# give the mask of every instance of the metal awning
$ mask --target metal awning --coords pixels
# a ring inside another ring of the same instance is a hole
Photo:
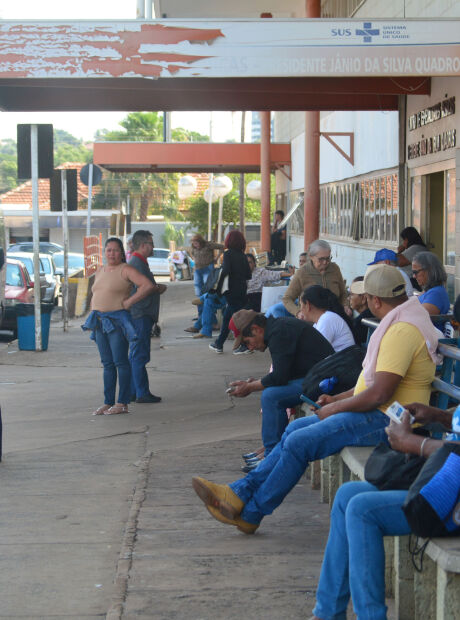
[[[93,162],[113,172],[236,172],[260,172],[260,143],[171,143],[149,142],[95,142],[93,149]],[[273,143],[270,146],[270,166],[273,171],[291,165],[291,144]]]
[[[430,94],[430,76],[457,77],[460,73],[460,20],[341,20],[318,19],[188,20],[167,20],[18,22],[0,21],[0,109],[11,111],[162,110],[397,110],[399,95]]]

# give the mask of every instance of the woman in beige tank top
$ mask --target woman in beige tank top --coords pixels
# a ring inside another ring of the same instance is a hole
[[[128,413],[131,391],[131,369],[128,357],[129,342],[126,334],[135,335],[128,310],[135,303],[151,294],[155,288],[153,284],[137,270],[127,264],[122,243],[118,238],[109,238],[105,245],[106,264],[97,271],[92,289],[91,314],[86,324],[91,325],[85,329],[92,329],[99,351],[103,366],[104,394],[104,404],[94,411],[93,415],[107,415]],[[119,386],[118,399],[115,405],[117,374]],[[137,288],[136,294],[129,296],[134,284]]]

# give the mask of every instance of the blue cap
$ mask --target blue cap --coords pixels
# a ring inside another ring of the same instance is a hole
[[[393,262],[397,262],[397,256],[395,252],[389,249],[384,248],[376,252],[374,259],[372,262],[368,263],[368,265],[373,265],[380,262],[380,261],[389,260]]]

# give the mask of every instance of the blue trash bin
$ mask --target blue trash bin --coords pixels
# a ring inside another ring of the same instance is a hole
[[[17,321],[18,344],[19,350],[36,350],[35,333],[35,325],[34,304],[27,304],[21,303],[16,305]],[[41,303],[41,324],[42,346],[42,350],[47,350],[48,346],[51,312],[55,304],[47,303]]]

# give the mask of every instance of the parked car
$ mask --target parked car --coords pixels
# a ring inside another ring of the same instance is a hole
[[[40,277],[41,283],[45,284],[45,292],[41,299],[45,302],[57,304],[60,285],[54,264],[51,264],[52,259],[50,255],[46,254],[39,254],[40,270]],[[33,254],[26,252],[12,252],[8,249],[7,257],[21,261],[26,267],[32,282],[34,282],[34,277]]]
[[[68,273],[69,277],[70,277],[82,269],[84,269],[84,253],[78,253],[68,252]],[[61,252],[53,254],[53,259],[56,266],[56,270],[57,274],[63,277],[64,273],[64,252]]]
[[[63,246],[50,242],[39,242],[39,252],[52,254],[63,251]],[[8,248],[8,252],[26,252],[30,253],[33,252],[33,242],[20,242],[10,245]]]
[[[16,303],[33,303],[34,296],[33,291],[33,284],[30,278],[26,267],[21,261],[15,260],[8,257],[6,261],[6,274],[5,287],[4,310],[3,320],[1,324],[1,329],[16,331]]]
[[[161,248],[154,248],[152,256],[147,258],[149,267],[153,275],[170,275],[169,249]]]

